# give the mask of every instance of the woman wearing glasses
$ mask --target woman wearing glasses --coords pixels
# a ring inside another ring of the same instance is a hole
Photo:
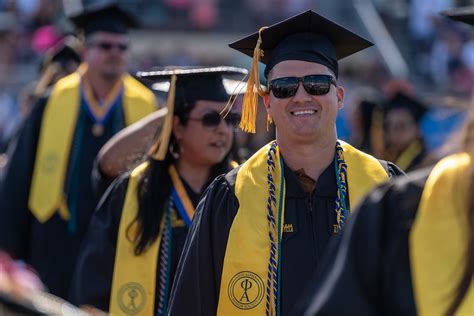
[[[223,85],[223,76],[245,74],[245,70],[231,67],[172,69],[138,74],[145,79],[170,81],[168,96],[168,113],[164,120],[161,133],[151,148],[147,160],[132,171],[118,178],[105,193],[92,220],[79,257],[70,300],[79,305],[90,305],[114,314],[161,315],[165,313],[174,274],[194,212],[202,192],[215,177],[231,169],[229,154],[233,143],[233,131],[240,118],[238,114],[230,111],[223,120],[220,114],[225,107],[229,96]]]

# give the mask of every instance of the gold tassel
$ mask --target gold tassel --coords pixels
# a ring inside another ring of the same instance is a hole
[[[153,159],[161,161],[165,159],[168,149],[169,141],[172,131],[173,126],[174,108],[174,103],[176,88],[176,82],[177,78],[176,74],[172,74],[171,81],[167,99],[167,107],[168,111],[163,124],[161,132],[155,143],[151,146],[149,153]]]
[[[230,97],[224,108],[220,112],[219,114],[225,118],[230,112],[232,109],[239,95],[243,88],[244,87],[243,82],[247,79],[248,75],[246,75],[241,81],[234,89],[234,90],[230,96]]]
[[[43,72],[40,79],[39,80],[35,87],[34,92],[34,96],[39,97],[43,96],[46,91],[51,83],[55,75],[59,72],[60,68],[58,64],[56,63],[50,63]]]
[[[256,133],[256,128],[255,124],[257,112],[258,99],[257,94],[261,96],[265,96],[265,90],[261,88],[259,74],[259,64],[260,60],[264,53],[260,48],[262,41],[261,34],[263,30],[268,27],[263,27],[258,31],[258,39],[253,55],[252,63],[249,75],[249,79],[247,83],[247,87],[243,102],[242,111],[242,115],[240,125],[239,125],[244,132],[251,133]]]

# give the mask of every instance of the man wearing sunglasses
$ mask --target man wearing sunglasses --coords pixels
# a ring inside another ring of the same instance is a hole
[[[58,81],[49,93],[37,103],[26,121],[10,160],[0,191],[0,246],[16,258],[26,261],[35,268],[46,285],[53,294],[66,298],[79,246],[88,223],[99,197],[94,194],[91,183],[91,171],[96,154],[108,139],[125,126],[138,120],[156,109],[155,98],[152,92],[127,74],[127,27],[135,25],[134,19],[116,5],[103,3],[85,7],[79,14],[71,14],[71,19],[85,35],[86,47],[83,53],[84,64],[75,72]]]
[[[331,236],[340,232],[353,208],[375,185],[385,182],[393,175],[402,173],[395,165],[374,158],[339,140],[336,131],[336,116],[344,101],[344,90],[338,83],[338,60],[372,45],[366,40],[312,11],[307,11],[235,42],[230,46],[254,58],[243,105],[241,126],[245,131],[254,132],[257,100],[257,93],[263,96],[269,123],[274,122],[276,127],[276,140],[263,147],[243,164],[226,175],[216,179],[206,192],[199,205],[181,257],[172,291],[169,313],[175,315],[291,315],[291,311],[317,268]],[[258,62],[266,64],[265,73],[268,83],[266,90],[259,89]]]

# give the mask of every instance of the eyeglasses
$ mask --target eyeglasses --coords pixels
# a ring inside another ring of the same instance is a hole
[[[101,42],[90,43],[90,46],[94,46],[97,47],[102,50],[108,52],[114,49],[118,49],[121,52],[125,52],[128,48],[128,44],[122,43],[115,44],[110,42],[100,41]]]
[[[309,75],[302,77],[288,77],[278,78],[270,81],[269,86],[269,91],[272,91],[274,96],[277,98],[286,98],[293,97],[296,93],[299,87],[299,83],[302,82],[305,90],[308,94],[313,95],[323,95],[327,94],[330,90],[330,85],[338,86],[335,80],[331,75],[315,74],[317,75]]]
[[[191,118],[190,116],[189,120],[196,121],[200,121],[204,127],[217,127],[220,123],[222,119],[224,119],[228,126],[235,127],[239,124],[240,120],[240,115],[236,113],[228,113],[224,118],[219,112],[215,111],[212,111],[205,114],[200,118]]]

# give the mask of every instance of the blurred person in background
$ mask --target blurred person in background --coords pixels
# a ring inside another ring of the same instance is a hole
[[[383,112],[379,100],[374,96],[369,97],[362,97],[353,110],[350,118],[351,124],[350,143],[357,148],[376,157],[382,157],[383,147]]]
[[[138,73],[141,78],[155,81],[176,80],[176,87],[171,83],[168,106],[169,111],[148,155],[142,152],[145,162],[119,178],[114,182],[101,201],[92,219],[79,256],[70,297],[72,302],[81,305],[91,305],[114,314],[165,315],[167,307],[169,295],[179,259],[195,209],[204,190],[215,177],[231,170],[231,153],[234,129],[240,120],[240,115],[233,111],[221,118],[221,113],[230,97],[223,85],[223,76],[245,75],[245,69],[230,67],[205,68],[182,68]],[[136,139],[130,132],[127,137],[123,138],[108,148],[109,154],[119,160],[129,160],[118,153],[126,151],[117,147],[123,142],[140,150],[145,141]],[[148,137],[153,134],[142,128],[136,133]],[[128,152],[133,155],[136,150],[129,147]]]
[[[45,96],[49,89],[60,79],[76,71],[81,62],[81,45],[75,37],[70,36],[65,38],[59,43],[47,50],[40,63],[39,70],[39,78],[33,82],[24,87],[19,96],[19,106],[21,115],[24,119],[29,114],[33,106],[37,103],[39,99]]]
[[[12,73],[12,67],[15,56],[15,40],[16,32],[15,32],[18,22],[14,14],[8,11],[0,11],[0,96],[0,160],[3,160],[1,154],[6,151],[9,140],[15,129],[19,120],[16,111],[16,106],[14,94],[11,91],[12,82],[10,80],[8,74]],[[0,161],[0,169],[2,164]]]
[[[402,93],[397,93],[394,97],[389,100],[384,106],[383,127],[384,125],[384,158],[388,160],[394,161],[396,165],[406,172],[411,171],[424,165],[427,154],[420,126],[420,121],[427,110],[426,106],[414,98]]]
[[[24,87],[20,92],[18,98],[15,108],[19,108],[16,112],[12,111],[0,115],[5,118],[5,122],[0,122],[0,129],[4,133],[0,132],[0,139],[3,135],[3,143],[0,147],[0,153],[4,152],[6,153],[0,156],[0,180],[8,160],[8,147],[14,147],[22,129],[22,123],[27,117],[33,107],[47,92],[58,80],[70,74],[76,70],[81,61],[77,40],[71,38],[54,46],[46,52],[40,65],[40,78],[36,81],[32,82]],[[0,105],[0,111],[6,110],[5,106]],[[2,104],[1,98],[0,96],[0,104]]]
[[[126,73],[128,38],[126,34],[127,27],[135,25],[133,18],[116,5],[111,3],[102,6],[88,7],[71,17],[73,21],[85,34],[84,64],[75,72],[57,82],[49,94],[37,102],[29,116],[25,121],[8,163],[0,190],[0,247],[17,259],[21,259],[30,264],[37,270],[41,278],[51,292],[61,297],[67,297],[78,250],[91,215],[96,206],[99,197],[94,194],[91,184],[91,170],[95,156],[106,141],[121,129],[155,110],[156,106],[153,93]]]

